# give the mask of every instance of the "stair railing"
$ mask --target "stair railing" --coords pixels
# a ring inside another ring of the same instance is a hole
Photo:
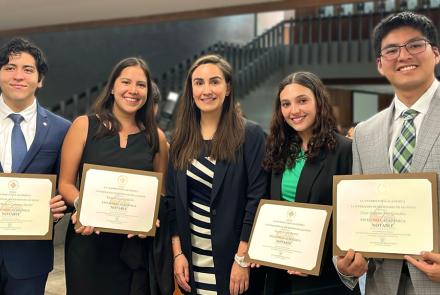
[[[368,14],[362,14],[328,17],[303,17],[283,21],[253,39],[245,45],[223,42],[217,42],[190,58],[184,60],[177,64],[161,75],[154,78],[164,97],[171,91],[181,93],[186,73],[193,62],[201,56],[210,53],[220,54],[232,64],[236,75],[235,88],[237,97],[243,97],[286,63],[291,66],[316,63],[321,64],[332,64],[360,62],[366,57],[370,63],[375,59],[370,36],[374,27],[384,16],[384,12],[376,12]],[[105,81],[65,100],[61,101],[51,110],[69,119],[73,119],[78,115],[89,111],[91,105],[99,92],[104,87]],[[435,8],[417,10],[432,19],[440,30],[440,8]],[[348,50],[344,56],[343,46],[354,46],[358,46],[356,51]],[[361,45],[367,42],[367,47]]]

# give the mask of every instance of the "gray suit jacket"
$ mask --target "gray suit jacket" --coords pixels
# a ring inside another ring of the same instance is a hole
[[[390,107],[377,114],[368,120],[358,125],[356,129],[353,144],[353,174],[363,174],[392,173],[389,162],[389,158],[388,149],[390,145],[390,133],[394,110],[394,102]],[[417,143],[415,149],[410,171],[413,172],[435,172],[440,173],[440,87],[437,89],[431,102],[429,110],[424,119],[417,135]],[[375,294],[392,295],[397,293],[403,260],[375,259],[370,262],[367,278],[366,290],[367,294]],[[410,264],[408,264],[411,280],[415,290],[416,294],[440,294],[440,283],[435,283],[429,280],[426,275]]]

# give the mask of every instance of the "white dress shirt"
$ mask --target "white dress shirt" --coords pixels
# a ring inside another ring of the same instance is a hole
[[[391,140],[388,152],[389,152],[389,157],[390,167],[393,171],[393,159],[392,161],[393,152],[396,140],[400,133],[403,126],[404,119],[401,116],[402,112],[411,109],[415,110],[419,112],[415,118],[414,123],[416,131],[416,146],[418,139],[418,133],[422,124],[423,120],[429,109],[429,107],[435,92],[439,85],[439,81],[434,78],[434,81],[425,93],[409,108],[399,100],[396,94],[394,100],[394,118],[390,130],[390,136]]]
[[[14,112],[5,103],[2,95],[0,95],[0,159],[3,170],[6,173],[10,173],[12,169],[12,162],[11,139],[12,130],[14,125],[13,121],[7,116]],[[37,108],[36,99],[34,99],[33,103],[28,107],[19,113],[24,119],[20,124],[26,143],[28,151],[34,139],[36,130]]]

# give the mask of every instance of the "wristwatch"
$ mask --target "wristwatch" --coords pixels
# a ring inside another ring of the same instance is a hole
[[[244,256],[240,256],[237,254],[235,254],[234,259],[235,262],[241,267],[246,268],[250,266],[250,263],[248,263],[244,261],[245,257]]]

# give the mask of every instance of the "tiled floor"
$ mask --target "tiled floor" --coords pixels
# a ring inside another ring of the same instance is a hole
[[[48,282],[47,280],[45,295],[61,295],[66,294],[65,282],[64,269],[64,244],[60,244],[55,247],[54,264],[54,269],[49,275]]]

